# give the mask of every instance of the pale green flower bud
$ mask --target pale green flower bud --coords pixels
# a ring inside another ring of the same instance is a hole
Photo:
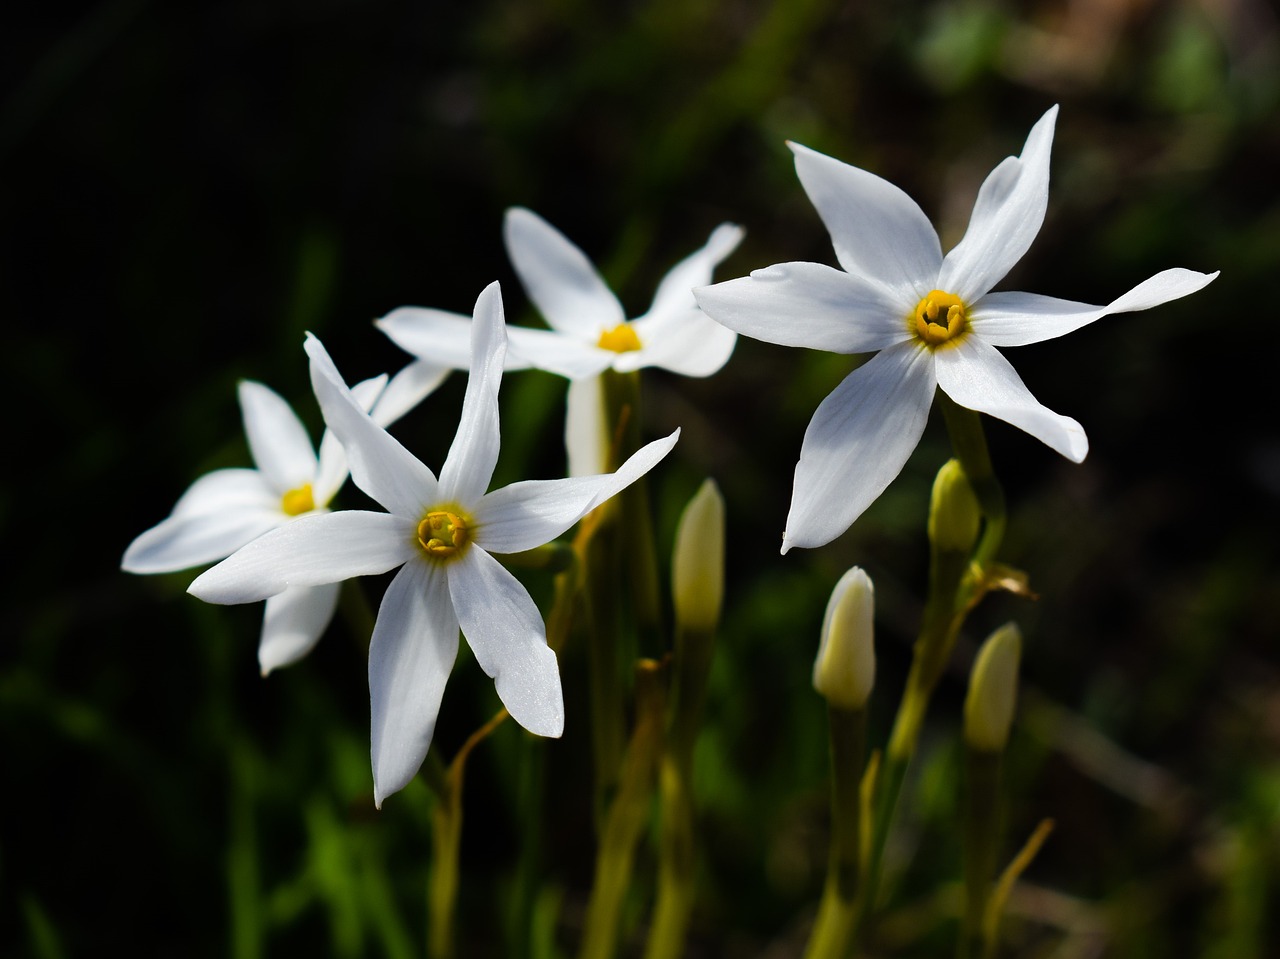
[[[945,552],[970,553],[978,539],[981,516],[981,510],[971,485],[960,462],[953,458],[940,469],[933,485],[928,523],[928,535],[936,549]]]
[[[1022,635],[1016,624],[1010,623],[993,632],[980,648],[973,667],[964,708],[964,732],[967,743],[972,749],[988,752],[1001,752],[1006,745],[1015,708]]]
[[[686,631],[715,632],[720,616],[724,587],[725,521],[725,507],[723,498],[713,480],[707,479],[685,508],[678,525],[673,558],[673,594],[677,623]]]
[[[873,643],[874,589],[869,577],[860,567],[853,567],[842,576],[833,591],[825,613],[818,654],[814,665],[813,686],[832,706],[852,710],[862,708],[870,694],[875,677],[875,659]]]

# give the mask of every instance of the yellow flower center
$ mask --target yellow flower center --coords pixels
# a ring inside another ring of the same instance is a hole
[[[597,344],[599,348],[621,353],[641,349],[641,342],[633,327],[625,322],[609,330],[602,331]]]
[[[309,483],[287,492],[283,495],[281,506],[286,515],[295,516],[312,511],[315,507],[312,487]]]
[[[936,347],[953,340],[958,340],[967,330],[968,307],[958,296],[939,290],[933,290],[920,300],[908,321],[910,330],[930,347]]]
[[[416,530],[419,543],[429,556],[438,559],[445,559],[453,557],[469,543],[471,535],[468,521],[456,513],[448,510],[429,511]]]

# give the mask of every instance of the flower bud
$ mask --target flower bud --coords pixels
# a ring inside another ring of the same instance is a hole
[[[952,458],[940,469],[933,485],[928,523],[928,536],[938,551],[968,554],[972,550],[978,538],[982,511],[960,461]]]
[[[853,567],[842,576],[833,591],[825,613],[818,654],[814,665],[813,686],[832,706],[852,710],[863,708],[874,684],[875,662],[873,643],[874,589],[869,577],[860,567]]]
[[[1016,624],[1010,623],[993,632],[982,645],[974,662],[964,709],[964,734],[970,748],[986,752],[1001,752],[1006,745],[1015,708],[1022,635]]]
[[[724,587],[725,531],[724,500],[713,480],[707,479],[686,506],[678,525],[673,558],[673,596],[678,627],[687,631],[714,632],[719,621]]]

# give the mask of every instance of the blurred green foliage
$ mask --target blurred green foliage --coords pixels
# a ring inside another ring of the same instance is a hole
[[[535,208],[591,254],[636,316],[664,271],[725,219],[749,231],[720,277],[787,260],[833,261],[827,237],[795,179],[783,141],[790,137],[887,177],[918,199],[949,245],[961,235],[979,181],[1052,102],[1062,103],[1046,227],[1006,286],[1101,303],[1165,266],[1224,271],[1207,291],[1151,314],[1123,315],[1012,357],[1038,397],[1086,425],[1093,452],[1077,467],[999,423],[989,437],[1013,509],[1004,558],[1029,571],[1040,601],[992,598],[975,615],[910,784],[917,799],[890,851],[890,908],[875,943],[879,955],[932,956],[949,949],[959,907],[957,722],[968,655],[992,626],[1015,617],[1025,631],[1025,696],[1009,759],[1011,853],[1044,815],[1059,825],[1011,901],[1006,946],[1015,956],[1274,956],[1280,838],[1280,565],[1277,560],[1280,441],[1269,383],[1280,210],[1280,35],[1274,10],[1259,0],[836,3],[831,0],[706,0],[255,3],[106,0],[92,9],[31,5],[0,28],[0,357],[9,450],[0,504],[7,553],[0,669],[0,951],[5,955],[422,955],[427,792],[419,783],[372,810],[363,648],[339,622],[307,661],[262,681],[254,657],[260,609],[205,607],[183,594],[189,576],[128,577],[117,569],[122,550],[208,468],[247,463],[234,397],[235,380],[253,376],[284,392],[318,429],[300,346],[303,329],[320,334],[352,382],[405,361],[368,321],[405,302],[467,311],[486,282],[502,279],[509,317],[532,321],[500,243],[501,210],[515,203]],[[825,851],[825,713],[808,684],[822,610],[835,579],[856,562],[876,579],[881,669],[872,732],[881,741],[906,668],[924,586],[924,505],[946,441],[936,423],[896,484],[846,535],[824,550],[776,555],[801,435],[813,408],[852,366],[850,359],[742,342],[726,370],[708,381],[647,378],[647,430],[685,429],[677,457],[653,477],[660,541],[669,545],[678,511],[706,474],[720,482],[730,510],[728,610],[697,759],[704,877],[689,956],[799,955],[820,887]],[[553,957],[573,951],[593,857],[580,648],[563,655],[569,720],[563,741],[534,742],[508,723],[474,756],[466,788],[460,954]],[[506,378],[501,481],[561,472],[562,381],[527,372]],[[447,692],[436,740],[449,755],[497,706],[491,686],[464,652]],[[435,467],[461,402],[457,376],[397,431]],[[628,917],[634,935],[649,909],[639,893]]]

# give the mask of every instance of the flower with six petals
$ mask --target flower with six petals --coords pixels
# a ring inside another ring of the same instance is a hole
[[[922,434],[936,388],[958,404],[1009,422],[1077,463],[1084,459],[1089,445],[1080,424],[1039,404],[997,348],[1025,345],[1061,336],[1109,314],[1147,309],[1197,291],[1217,276],[1184,269],[1163,270],[1103,307],[1027,293],[990,291],[1027,250],[1043,222],[1047,204],[1050,150],[1057,107],[1052,108],[1033,126],[1020,157],[1007,157],[985,178],[963,239],[944,257],[934,228],[913,200],[887,181],[802,146],[791,144],[800,181],[831,235],[842,270],[798,261],[755,271],[750,276],[694,290],[703,312],[736,332],[773,343],[847,353],[877,353],[853,372],[819,405],[804,436],[782,548],[821,546],[845,531],[899,473]]]
[[[521,482],[487,493],[499,450],[498,392],[507,344],[499,287],[494,282],[478,298],[472,327],[472,360],[459,427],[438,477],[365,414],[317,339],[307,338],[313,385],[328,426],[344,442],[355,483],[389,512],[343,511],[304,517],[257,539],[192,582],[190,593],[216,604],[249,602],[301,586],[314,586],[400,568],[383,597],[370,645],[371,749],[376,803],[408,784],[426,756],[461,630],[481,667],[494,681],[500,699],[517,722],[538,735],[559,736],[563,727],[563,702],[555,653],[547,645],[543,620],[525,588],[490,554],[526,551],[556,538],[595,507],[649,471],[674,445],[679,431],[641,448],[614,473],[588,477]]]

